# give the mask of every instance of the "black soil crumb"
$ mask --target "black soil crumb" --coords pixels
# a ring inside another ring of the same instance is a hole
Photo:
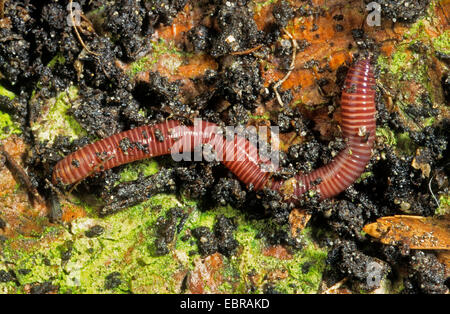
[[[156,223],[156,234],[157,238],[155,241],[156,255],[163,255],[167,254],[171,251],[168,246],[174,241],[176,233],[181,231],[184,223],[188,217],[188,214],[184,212],[181,208],[176,207],[169,210],[165,217],[159,217]]]
[[[0,270],[0,282],[4,282],[3,283],[11,281],[15,281],[16,279],[14,273],[11,272],[13,271],[8,272],[4,270]]]
[[[355,243],[351,241],[344,241],[336,244],[329,253],[327,259],[327,263],[333,265],[333,270],[340,272],[342,276],[349,277],[358,282],[359,288],[369,291],[380,287],[381,280],[390,272],[390,268],[386,263],[365,254],[359,251]]]
[[[199,253],[203,256],[207,256],[216,253],[218,250],[218,244],[213,232],[207,227],[199,227],[192,230],[193,237],[194,236],[197,240],[197,246],[198,244]]]
[[[443,294],[448,292],[448,288],[445,284],[446,277],[445,274],[445,266],[438,262],[436,256],[432,253],[428,253],[421,251],[415,251],[410,257],[409,264],[410,270],[408,278],[405,279],[405,288],[404,293],[416,293],[439,294]]]
[[[239,243],[235,239],[233,234],[234,230],[235,232],[236,226],[231,218],[228,218],[222,215],[217,217],[217,220],[212,231],[207,227],[199,227],[192,230],[192,234],[197,240],[197,244],[199,249],[199,253],[203,256],[210,255],[214,253],[219,252],[224,255],[231,256],[235,251]]]
[[[58,290],[59,288],[58,286],[54,285],[53,285],[51,281],[49,281],[45,282],[36,284],[33,285],[30,290],[30,294],[45,294],[54,292]]]
[[[99,225],[96,225],[92,227],[87,231],[85,233],[86,237],[91,238],[97,237],[104,233],[104,229],[103,227]]]
[[[107,290],[111,290],[116,288],[121,285],[122,281],[121,278],[121,274],[118,272],[114,272],[106,276],[105,281],[105,289]]]
[[[138,178],[137,180],[118,184],[118,185],[111,190],[105,192],[103,199],[106,201],[106,205],[101,209],[100,214],[103,215],[108,215],[123,209],[137,204],[149,198],[149,197],[158,193],[172,193],[176,191],[175,170],[173,169],[162,169],[156,174],[151,176]]]
[[[218,251],[224,255],[229,256],[233,254],[239,243],[235,239],[233,233],[237,227],[231,218],[227,218],[221,214],[217,219],[217,221],[214,227],[214,234],[218,242]]]

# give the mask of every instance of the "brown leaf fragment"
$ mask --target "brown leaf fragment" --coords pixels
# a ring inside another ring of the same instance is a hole
[[[423,176],[428,178],[430,176],[431,168],[430,164],[428,162],[430,157],[429,155],[427,156],[423,149],[418,148],[416,152],[416,156],[414,158],[412,162],[412,167],[418,170],[421,170]]]
[[[293,237],[296,237],[305,227],[309,220],[310,220],[311,216],[312,215],[308,214],[306,210],[297,209],[293,209],[290,214],[289,217],[289,221],[291,228],[291,233]]]
[[[370,235],[378,239],[384,244],[408,246],[411,249],[423,249],[450,250],[450,221],[448,217],[440,218],[403,215],[396,215],[394,216],[384,217],[377,219],[377,222],[366,225],[363,230]]]
[[[266,256],[270,256],[281,260],[289,260],[293,258],[292,254],[291,254],[287,248],[282,245],[274,245],[265,248],[262,253]]]

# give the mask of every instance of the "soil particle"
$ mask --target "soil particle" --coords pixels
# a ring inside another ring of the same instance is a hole
[[[217,93],[218,93],[233,105],[236,104],[241,104],[247,109],[255,109],[257,105],[256,102],[261,90],[263,89],[262,80],[257,59],[251,56],[236,56],[232,57],[228,57],[222,65],[223,67],[223,71],[219,80],[220,84],[218,87]]]
[[[106,21],[105,26],[105,30],[110,32],[113,37],[117,39],[121,46],[124,58],[129,61],[134,60],[137,56],[145,54],[150,48],[149,42],[145,40],[145,35],[149,35],[152,30],[150,27],[144,27],[144,20],[148,13],[145,8],[141,5],[142,1],[121,0],[111,4],[107,5],[104,13]]]
[[[121,273],[119,272],[113,272],[106,276],[105,281],[105,289],[108,290],[112,290],[116,288],[121,285],[122,282],[121,277]]]
[[[334,270],[340,272],[343,276],[351,278],[359,282],[361,288],[365,290],[372,290],[380,287],[381,279],[390,271],[390,267],[385,263],[377,259],[367,255],[358,250],[358,249],[354,241],[343,241],[335,244],[329,253],[327,259],[327,263],[332,266]]]
[[[171,209],[167,212],[166,217],[159,217],[156,223],[157,234],[157,238],[155,241],[156,255],[163,255],[167,254],[171,251],[168,246],[172,243],[175,238],[176,233],[180,231],[180,226],[182,226],[182,222],[186,220],[189,214],[183,212],[181,208],[176,207]]]
[[[203,256],[206,256],[211,255],[217,252],[218,250],[218,244],[213,232],[207,227],[199,227],[192,230],[193,237],[194,236],[197,240],[197,244],[199,249],[199,253]]]
[[[220,214],[217,219],[212,231],[207,227],[199,227],[192,230],[192,234],[197,240],[197,244],[199,249],[199,253],[203,256],[207,256],[219,252],[226,256],[231,256],[235,251],[238,245],[238,243],[235,239],[233,234],[236,228],[236,226],[232,219],[233,218],[228,218]]]
[[[212,196],[213,200],[219,205],[223,206],[229,204],[235,208],[242,208],[245,202],[246,198],[246,191],[238,180],[234,179],[226,178],[220,178],[218,183],[214,187],[214,191],[213,189]]]
[[[445,284],[446,277],[445,274],[445,266],[439,263],[436,257],[433,253],[428,253],[421,251],[414,251],[410,258],[409,264],[410,268],[409,278],[405,279],[405,288],[404,293],[416,293],[420,292],[428,294],[441,294],[448,293],[448,288]]]
[[[108,215],[141,202],[158,193],[172,193],[176,191],[176,183],[174,174],[175,170],[173,169],[168,169],[162,168],[157,174],[146,177],[141,177],[134,181],[121,183],[108,191],[104,191],[103,199],[106,201],[106,205],[101,209],[100,214],[103,215]]]
[[[85,232],[86,237],[91,238],[97,237],[104,233],[104,229],[103,227],[99,225],[94,225],[96,226],[92,226],[89,230]]]
[[[46,282],[34,284],[31,288],[30,290],[30,294],[45,294],[52,293],[58,290],[59,288],[58,286],[54,285],[53,285],[51,281],[46,281]]]
[[[4,270],[0,270],[0,282],[4,283],[6,282],[13,281],[15,280],[15,276],[14,273],[8,272]]]
[[[218,251],[225,256],[229,256],[233,254],[238,245],[238,243],[235,239],[233,234],[237,227],[233,220],[222,215],[220,215],[217,220],[214,226],[214,234],[218,242]]]
[[[244,4],[240,4],[239,2],[223,1],[223,4],[219,6],[216,17],[216,29],[218,33],[212,40],[210,54],[214,57],[224,56],[232,52],[243,51],[254,47],[261,43],[263,38],[263,32],[258,30],[257,26],[253,18],[253,12]]]

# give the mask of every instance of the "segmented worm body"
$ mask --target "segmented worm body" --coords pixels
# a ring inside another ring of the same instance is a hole
[[[94,173],[138,160],[178,152],[191,152],[199,145],[211,144],[217,157],[241,181],[257,190],[267,187],[285,195],[286,200],[295,202],[302,194],[309,190],[318,191],[321,198],[327,198],[338,194],[347,188],[360,176],[371,157],[371,150],[375,137],[375,81],[369,60],[361,60],[350,68],[345,81],[341,99],[342,130],[347,146],[328,164],[308,174],[299,174],[288,180],[279,180],[272,177],[266,166],[273,166],[268,162],[262,160],[255,145],[249,141],[237,135],[230,139],[223,136],[218,126],[213,123],[202,121],[199,126],[183,126],[179,121],[171,120],[155,125],[139,127],[116,134],[79,149],[57,163],[54,169],[52,183],[73,184]]]

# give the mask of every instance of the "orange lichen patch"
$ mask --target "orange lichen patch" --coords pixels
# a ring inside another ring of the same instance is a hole
[[[450,221],[449,217],[440,219],[431,217],[427,217],[403,215],[396,215],[394,216],[380,218],[374,223],[366,225],[363,230],[370,235],[380,240],[382,243],[392,245],[405,245],[412,249],[427,249],[450,250]]]
[[[292,255],[289,251],[288,249],[281,245],[273,245],[275,246],[270,246],[263,249],[263,255],[268,256],[269,256],[282,260],[287,260],[292,259]]]
[[[215,253],[203,259],[199,259],[195,260],[194,264],[194,270],[189,273],[187,282],[187,286],[190,293],[196,294],[200,294],[208,292],[211,293],[220,293],[219,287],[223,282],[222,269],[223,271],[223,262],[221,254]]]
[[[0,235],[7,237],[13,237],[19,234],[24,235],[29,235],[41,232],[46,225],[48,225],[48,221],[44,218],[47,214],[47,208],[45,203],[30,197],[28,192],[25,187],[22,187],[15,177],[4,164],[0,169],[0,199],[2,206],[0,209],[0,218],[6,223],[6,227],[0,230]],[[19,137],[12,135],[3,141],[3,148],[19,166],[23,167],[22,159],[27,150],[27,145]],[[44,219],[36,219],[41,217]]]
[[[394,43],[390,42],[383,44],[380,49],[383,54],[383,55],[388,56],[388,57],[392,55],[392,54],[396,49],[396,47]]]
[[[182,11],[180,11],[174,19],[172,25],[168,26],[162,26],[162,25],[155,30],[154,38],[162,38],[166,40],[174,41],[178,42],[183,41],[185,37],[185,33],[189,30],[198,22],[197,19],[202,16],[199,12],[192,8],[191,4],[187,4]]]
[[[197,54],[187,60],[187,64],[184,64],[178,67],[178,75],[185,78],[193,78],[198,77],[204,74],[207,70],[217,70],[218,65],[213,58],[208,55],[204,54]]]
[[[60,200],[61,204],[62,215],[61,220],[64,222],[70,222],[74,220],[79,218],[86,217],[87,214],[84,208],[80,206],[74,204],[63,200]]]
[[[293,209],[290,214],[289,217],[289,221],[291,228],[291,232],[294,238],[295,237],[306,227],[306,225],[311,218],[311,214],[307,214],[306,210],[297,209]]]

